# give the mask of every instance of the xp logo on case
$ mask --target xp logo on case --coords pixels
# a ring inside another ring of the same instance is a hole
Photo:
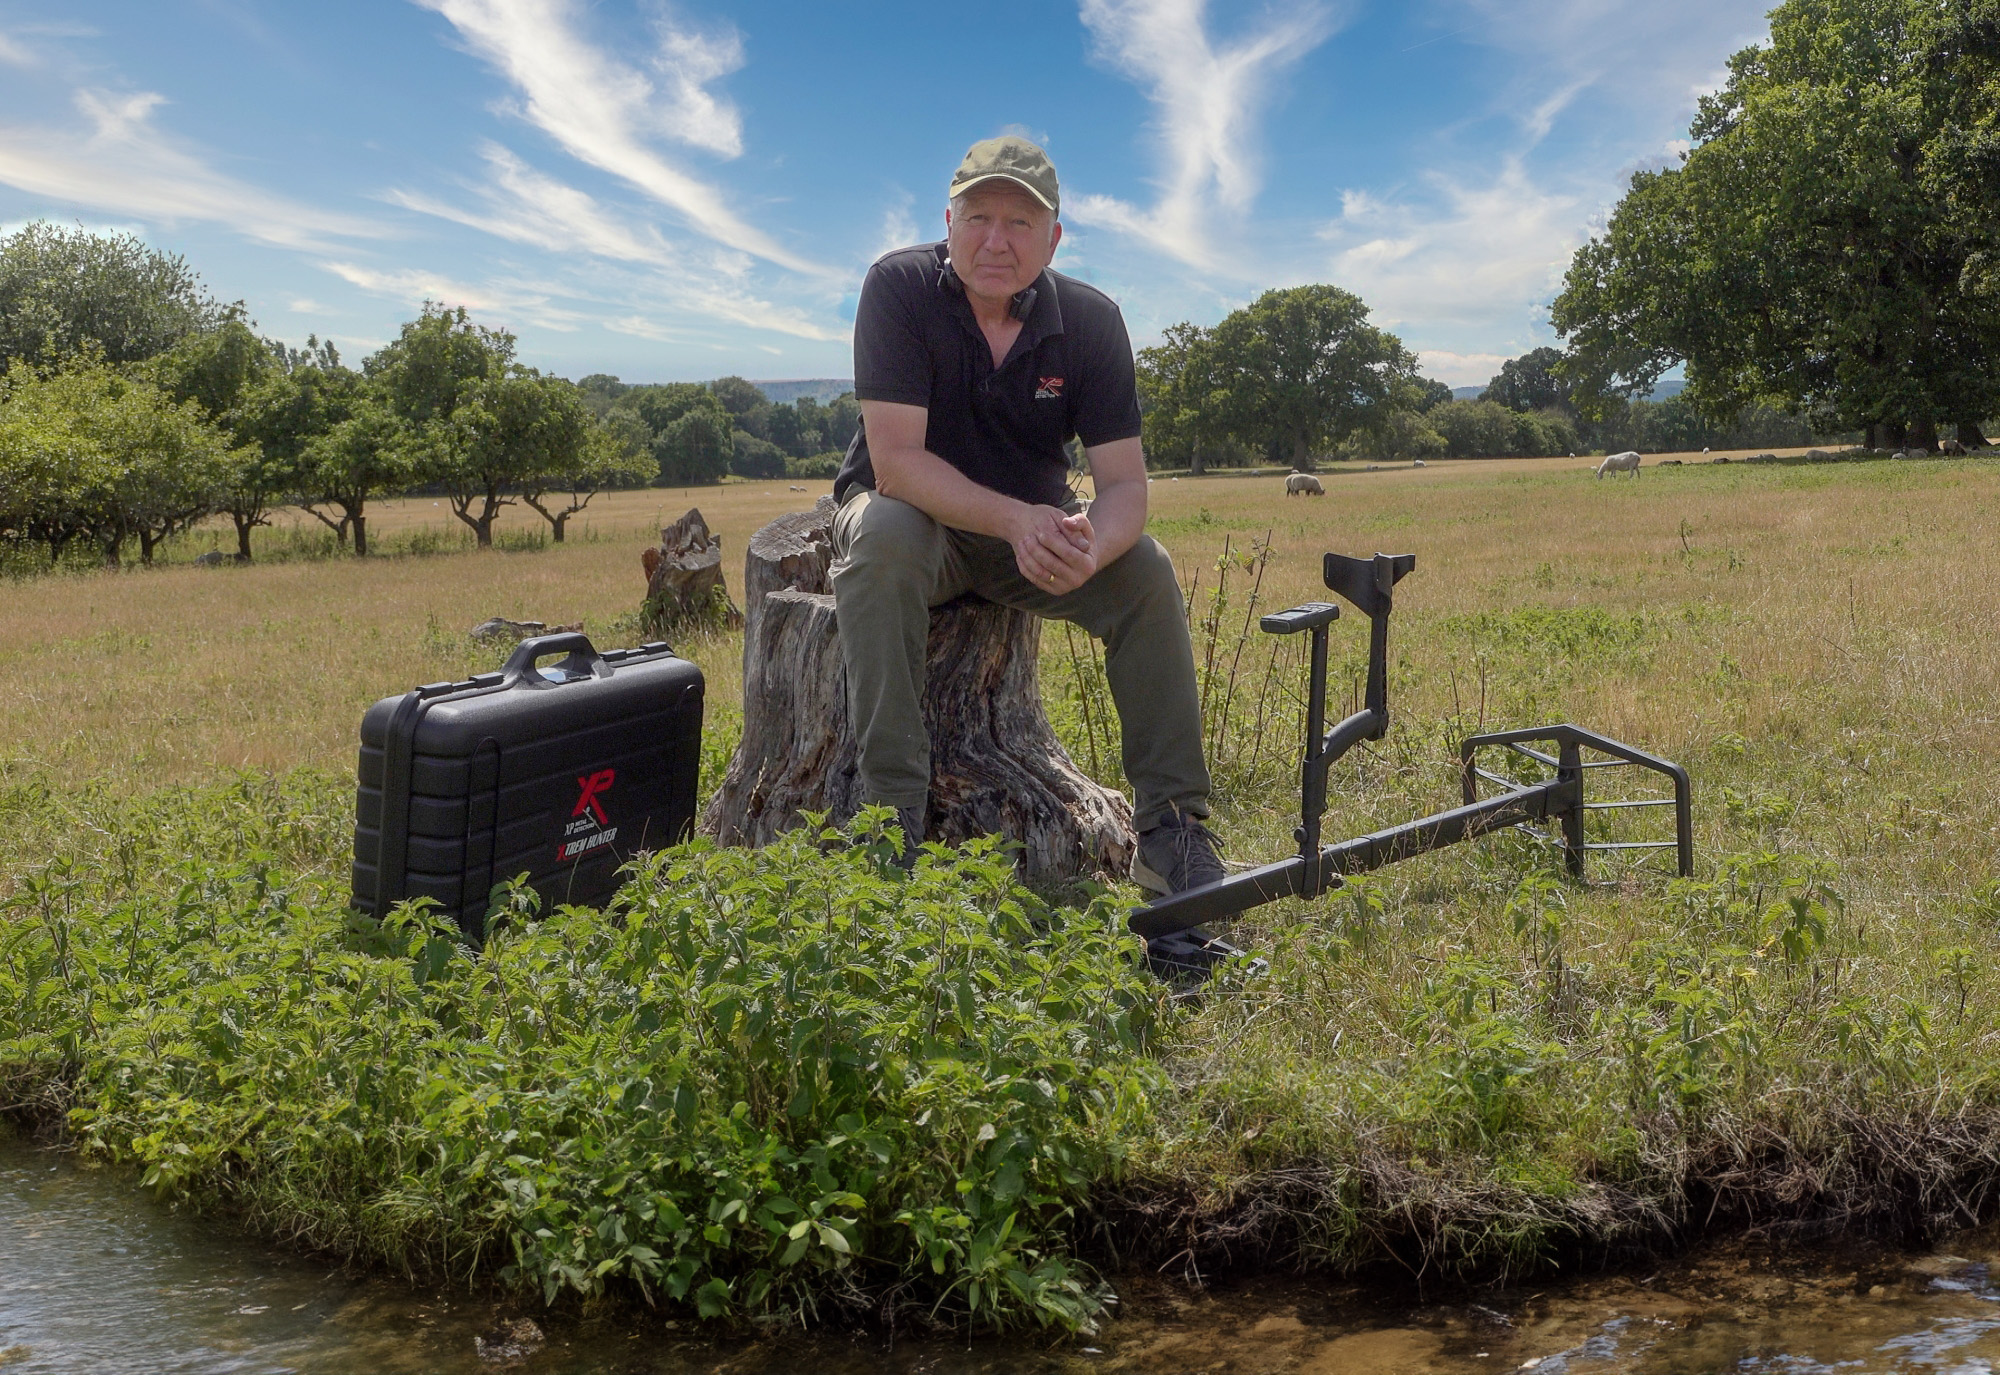
[[[614,842],[618,828],[609,825],[610,818],[604,807],[604,796],[615,782],[615,770],[607,768],[577,778],[579,794],[563,832],[563,839],[559,848],[559,860],[574,860],[595,849]]]

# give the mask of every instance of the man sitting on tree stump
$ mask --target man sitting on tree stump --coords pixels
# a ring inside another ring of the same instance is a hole
[[[1042,149],[1011,135],[973,145],[950,184],[946,241],[894,251],[872,265],[861,292],[854,328],[855,388],[863,419],[836,480],[832,578],[860,774],[869,800],[895,807],[910,853],[926,831],[931,749],[921,713],[930,608],[966,594],[1080,626],[1106,643],[1108,684],[1120,717],[1124,768],[1132,787],[1139,842],[1131,876],[1156,894],[1178,892],[1225,876],[1206,825],[1210,779],[1203,755],[1196,677],[1184,606],[1170,557],[1145,531],[1147,492],[1133,354],[1117,304],[1091,286],[1049,269],[1061,236],[1057,174]],[[1096,493],[1086,508],[1069,488],[1066,444],[1081,440]]]

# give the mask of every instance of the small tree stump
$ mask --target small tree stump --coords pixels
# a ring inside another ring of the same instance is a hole
[[[731,628],[742,623],[742,614],[728,598],[721,562],[721,540],[710,532],[698,509],[693,509],[662,531],[660,545],[642,550],[642,564],[648,579],[648,590],[641,616],[647,634],[661,634],[695,622],[719,620]]]
[[[995,833],[1019,843],[1018,864],[1026,882],[1049,887],[1080,877],[1124,879],[1135,843],[1127,799],[1084,776],[1058,743],[1041,708],[1037,673],[1040,620],[970,597],[932,610],[924,713],[933,748],[929,838],[952,844]],[[701,829],[726,844],[764,845],[814,810],[844,823],[863,805],[831,579],[833,499],[824,496],[811,511],[782,516],[753,535],[747,552],[743,736],[724,780],[701,818]]]

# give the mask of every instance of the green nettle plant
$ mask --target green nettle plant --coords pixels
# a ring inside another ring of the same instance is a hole
[[[1015,884],[1009,858],[990,843],[930,852],[909,875],[894,866],[893,814],[872,810],[847,831],[807,826],[759,853],[692,844],[645,858],[609,912],[565,908],[540,916],[528,890],[497,889],[490,941],[476,949],[418,904],[376,923],[345,911],[343,896],[280,860],[284,838],[260,834],[252,785],[208,811],[210,836],[185,835],[186,819],[134,831],[96,865],[57,864],[17,885],[0,925],[0,1089],[8,1103],[57,1102],[86,1150],[139,1165],[160,1195],[228,1202],[301,1242],[422,1272],[468,1275],[489,1268],[552,1299],[616,1289],[689,1305],[704,1316],[912,1314],[952,1323],[1089,1326],[1100,1307],[1098,1280],[1070,1251],[1071,1214],[1091,1185],[1119,1175],[1126,1143],[1143,1140],[1160,1073],[1140,1050],[1164,1003],[1108,901],[1080,911],[1052,908]],[[165,872],[151,861],[171,852],[192,855]]]

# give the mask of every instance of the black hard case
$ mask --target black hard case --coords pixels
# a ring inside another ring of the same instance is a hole
[[[474,938],[481,938],[492,884],[525,873],[545,903],[601,904],[617,889],[619,866],[640,850],[661,848],[687,838],[695,811],[704,686],[700,669],[661,643],[599,653],[584,635],[546,635],[521,642],[502,669],[461,682],[432,684],[375,703],[363,717],[352,888],[356,908],[379,917],[404,898],[431,897]],[[537,658],[569,656],[551,668],[536,668]]]

